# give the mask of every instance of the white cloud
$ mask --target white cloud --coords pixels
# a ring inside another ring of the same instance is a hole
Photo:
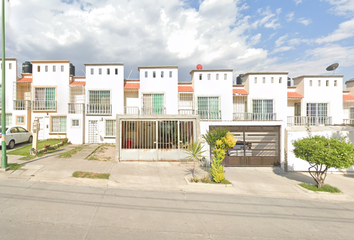
[[[277,47],[278,47],[284,44],[286,39],[288,38],[288,34],[285,35],[280,37],[275,41],[276,48]]]
[[[302,0],[294,0],[296,5],[300,4],[301,2],[302,4]]]
[[[282,46],[284,47],[279,47],[273,50],[272,53],[272,54],[288,51],[294,49],[294,46]]]
[[[354,18],[350,20],[339,24],[339,28],[337,29],[332,33],[327,36],[316,39],[315,41],[320,44],[325,43],[334,42],[345,39],[350,38],[354,36]]]
[[[261,39],[261,35],[259,32],[258,34],[253,36],[250,41],[251,45],[255,45],[259,43]]]
[[[279,21],[279,16],[281,12],[281,10],[280,8],[276,9],[275,13],[272,12],[269,6],[265,9],[258,9],[257,13],[258,12],[262,18],[252,23],[252,27],[254,28],[263,27],[268,28],[277,29],[281,27],[281,24],[277,21]]]
[[[345,16],[349,16],[347,15],[353,16],[354,14],[354,1],[352,0],[323,0],[325,1],[332,5],[333,6],[330,11],[332,14],[336,15]]]
[[[286,21],[289,22],[293,20],[294,18],[295,13],[293,12],[292,12],[286,15]]]
[[[307,18],[299,18],[297,21],[297,22],[302,24],[306,26],[312,23],[312,20]]]

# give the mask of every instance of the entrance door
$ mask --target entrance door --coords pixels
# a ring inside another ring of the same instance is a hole
[[[98,126],[98,120],[89,120],[88,125],[89,125],[88,132],[88,142],[91,143],[98,143],[98,129],[97,124]]]

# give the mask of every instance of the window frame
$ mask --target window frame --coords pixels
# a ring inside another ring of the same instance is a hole
[[[67,133],[68,128],[67,127],[67,115],[50,115],[50,119],[49,124],[50,125],[49,130],[50,130],[49,133],[54,134],[52,133],[56,134],[60,134]],[[56,119],[54,118],[59,118],[59,130],[60,128],[60,118],[65,118],[65,131],[53,131],[53,127],[54,127],[53,123],[53,119]]]
[[[17,115],[15,116],[16,118],[16,125],[25,125],[25,115]],[[21,122],[18,121],[18,118],[22,118],[23,121]]]
[[[70,122],[71,129],[72,128],[80,128],[81,123],[80,125],[80,119],[76,118],[72,118]],[[73,121],[77,121],[78,123],[78,125],[77,126],[73,124]]]
[[[104,129],[105,133],[105,137],[114,137],[115,139],[116,135],[116,119],[105,119]],[[107,134],[108,130],[107,132],[107,121],[112,121],[113,125],[112,123],[112,129],[109,130],[112,130],[113,135],[111,135]]]

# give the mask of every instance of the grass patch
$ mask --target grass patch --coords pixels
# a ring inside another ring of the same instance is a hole
[[[25,165],[23,164],[8,164],[8,168],[9,166],[11,171],[12,169],[14,171],[19,169]]]
[[[20,155],[25,156],[29,155],[29,151],[32,147],[32,144],[31,144],[24,146],[15,150],[10,151],[6,154],[13,155]],[[52,146],[56,144],[61,142],[63,140],[61,139],[52,139],[50,140],[44,140],[39,142],[38,145],[38,149],[42,149],[44,145],[50,145]]]
[[[232,184],[231,182],[226,179],[225,179],[219,183],[217,183],[214,181],[208,176],[204,176],[203,178],[199,179],[198,179],[197,175],[195,178],[191,178],[190,181],[190,182],[194,182],[196,183],[200,182],[204,183],[217,184]]]
[[[98,158],[94,156],[90,156],[90,157],[86,159],[88,160],[100,160]]]
[[[302,187],[311,191],[318,192],[322,192],[337,193],[341,193],[341,192],[338,188],[328,185],[327,184],[322,187],[323,188],[318,188],[317,185],[302,183],[298,184]]]
[[[81,146],[77,147],[76,148],[61,154],[57,157],[61,158],[69,158],[73,156],[75,154],[82,150],[84,148]]]
[[[100,173],[86,172],[77,171],[73,173],[72,176],[76,178],[83,178],[100,179],[109,179],[110,174],[108,173],[104,173],[98,174]]]

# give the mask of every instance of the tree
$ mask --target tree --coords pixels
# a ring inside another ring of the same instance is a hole
[[[227,128],[215,128],[210,131],[207,131],[207,133],[202,135],[203,139],[209,144],[210,148],[210,150],[215,147],[216,143],[217,140],[221,140],[224,136],[225,137],[228,132]]]
[[[185,152],[187,155],[187,159],[189,160],[193,160],[194,164],[193,175],[193,179],[195,179],[196,161],[198,161],[198,163],[203,156],[204,155],[202,155],[205,151],[202,146],[200,142],[199,143],[194,141],[189,144]]]
[[[327,175],[327,170],[330,168],[334,168],[339,169],[348,168],[354,165],[354,148],[353,143],[349,142],[347,138],[334,138],[336,137],[327,138],[323,136],[310,136],[293,142],[295,156],[308,162],[311,165],[308,169],[309,173],[313,178],[317,184],[317,187],[320,188],[324,186],[324,182]]]

